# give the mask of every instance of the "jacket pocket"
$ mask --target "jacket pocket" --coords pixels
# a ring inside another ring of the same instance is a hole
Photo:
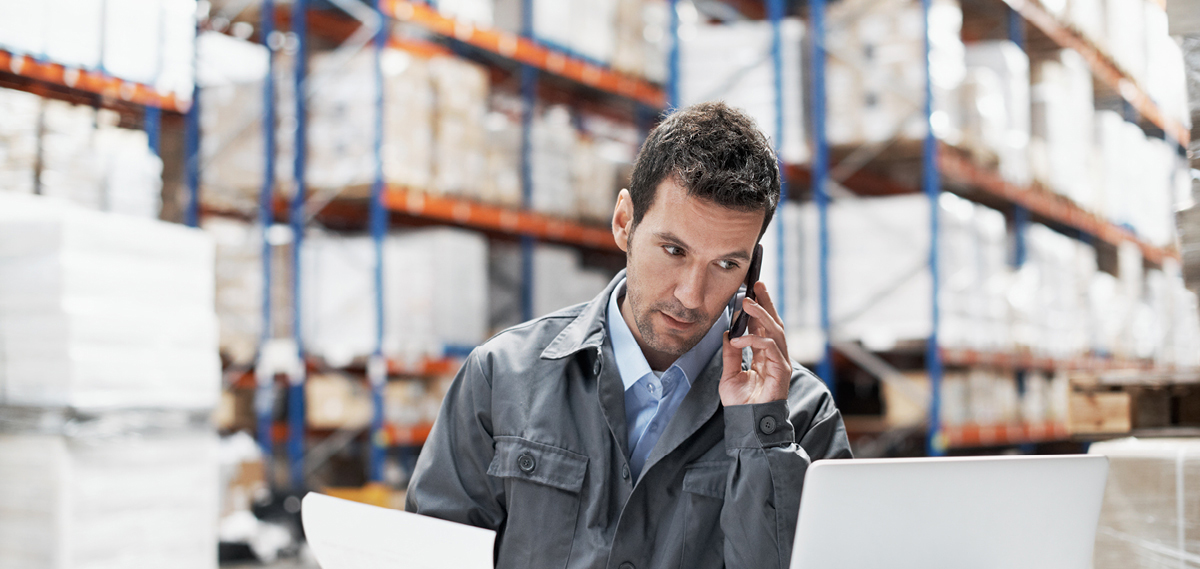
[[[498,552],[497,569],[535,567],[565,567],[570,557],[578,516],[580,497],[587,471],[588,457],[564,449],[514,436],[497,436],[493,460],[487,474],[505,480],[507,515]]]
[[[683,489],[685,532],[682,567],[691,568],[724,567],[724,536],[720,522],[731,461],[694,463],[685,469],[683,480]]]

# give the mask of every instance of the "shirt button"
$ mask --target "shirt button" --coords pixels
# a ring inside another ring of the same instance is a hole
[[[777,425],[776,419],[771,416],[765,416],[760,420],[759,427],[760,431],[765,435],[769,435],[775,432]]]
[[[628,562],[623,562],[619,567],[619,569],[635,569],[635,567],[632,563]]]
[[[525,453],[518,456],[517,463],[518,467],[524,472],[528,474],[534,471],[536,464],[534,457],[530,453]]]
[[[621,477],[626,480],[628,480],[630,476],[630,470],[628,465],[623,465],[621,473]]]

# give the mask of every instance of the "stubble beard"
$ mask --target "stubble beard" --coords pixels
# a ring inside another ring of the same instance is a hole
[[[699,310],[683,307],[679,303],[659,302],[644,308],[636,286],[629,286],[633,281],[633,275],[627,272],[626,301],[630,303],[630,308],[633,314],[635,323],[642,340],[650,349],[673,356],[677,358],[688,352],[702,340],[712,326],[712,322]],[[672,337],[667,334],[659,334],[653,321],[654,312],[662,312],[675,319],[688,322],[707,322],[707,326],[698,326],[696,334],[679,342],[672,342]]]

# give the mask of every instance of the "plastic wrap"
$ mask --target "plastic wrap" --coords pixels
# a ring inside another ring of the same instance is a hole
[[[1109,459],[1108,479],[1096,537],[1093,566],[1097,569],[1170,569],[1200,565],[1200,489],[1200,439],[1135,439],[1131,438],[1092,444],[1088,454],[1106,455]]]
[[[89,408],[160,407],[208,409],[216,404],[220,375],[215,316],[213,312],[213,244],[202,232],[168,223],[89,211],[44,197],[0,193],[0,269],[7,278],[0,280],[0,339],[5,357],[0,368],[0,401],[10,405],[53,405]]]
[[[0,88],[0,192],[33,193],[35,188],[35,172],[37,165],[38,143],[38,125],[42,107],[42,99],[34,94]]]

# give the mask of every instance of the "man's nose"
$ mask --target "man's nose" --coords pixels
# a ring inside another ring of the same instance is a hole
[[[703,302],[707,272],[704,266],[691,266],[684,270],[675,288],[675,296],[685,308],[692,310],[702,308]]]

